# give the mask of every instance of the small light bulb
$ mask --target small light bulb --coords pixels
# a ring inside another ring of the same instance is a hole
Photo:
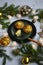
[[[17,14],[16,16],[17,18],[21,18],[21,14]]]
[[[35,49],[37,49],[37,45],[36,44],[32,44],[33,49],[37,50]]]
[[[0,16],[2,16],[2,13],[0,13]]]
[[[2,36],[8,36],[8,33],[6,32],[2,34],[4,35]]]
[[[2,26],[0,23],[0,28],[1,30]]]
[[[38,20],[38,16],[34,16],[33,18],[34,22]]]
[[[40,38],[39,40],[42,45],[43,45],[43,38]]]
[[[17,42],[15,41],[13,41],[12,46],[17,46]]]
[[[29,13],[31,10],[32,9],[28,9]]]
[[[8,14],[8,18],[11,19],[13,17],[9,15]]]
[[[36,14],[36,11],[34,10],[32,10],[31,14],[34,15]]]

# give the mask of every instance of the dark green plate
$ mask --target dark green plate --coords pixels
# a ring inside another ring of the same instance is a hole
[[[21,41],[26,42],[28,41],[28,38],[33,38],[35,36],[36,32],[36,28],[33,23],[27,20],[21,19],[19,20],[14,21],[9,27],[8,30],[9,37],[14,41],[21,42]],[[17,37],[15,34],[15,32],[18,30],[14,28],[14,26],[15,22],[19,22],[17,21],[23,21],[25,25],[26,24],[30,24],[32,27],[32,32],[27,34],[22,31],[21,34],[21,36]]]

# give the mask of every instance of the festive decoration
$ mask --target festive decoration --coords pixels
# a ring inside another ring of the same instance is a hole
[[[22,64],[28,64],[29,62],[29,58],[27,57],[23,57],[22,60]]]
[[[38,46],[37,50],[34,49],[31,44],[27,45],[29,44],[23,44],[21,48],[18,48],[12,51],[14,55],[24,56],[22,60],[23,65],[24,64],[28,64],[30,62],[35,62],[39,65],[41,60],[42,62],[43,60],[43,48],[42,50],[43,46]]]
[[[36,21],[37,20],[41,21],[39,20],[43,19],[43,15],[41,14],[43,14],[43,10],[42,9],[32,10],[29,6],[25,5],[21,7],[20,6],[16,6],[16,7],[12,4],[9,6],[8,7],[6,2],[3,7],[0,7],[0,25],[1,23],[3,30],[4,28],[8,28],[8,27],[10,23],[9,21],[7,22],[4,21],[7,20],[8,20],[12,18],[12,16],[16,16],[17,18],[21,18],[21,16],[24,16],[29,15],[29,17],[34,19]],[[39,18],[39,19],[36,18],[40,17]],[[36,16],[38,17],[33,17]]]
[[[21,14],[17,14],[16,16],[17,18],[21,18]]]
[[[40,37],[39,42],[41,42],[41,43],[43,47],[43,29],[42,31],[38,33]]]
[[[20,6],[19,12],[22,16],[26,16],[26,15],[30,14],[30,13],[32,10],[29,6],[25,5],[21,7]]]
[[[8,7],[6,2],[3,7],[0,7],[0,23],[2,26],[2,28],[7,28],[9,26],[10,22],[5,22],[5,20],[13,18],[10,16],[13,16],[17,14],[18,12],[18,7],[20,6],[16,6],[16,7],[12,4],[9,6]]]
[[[10,23],[11,22],[5,22],[5,21],[0,19],[0,26],[1,24],[3,29],[8,28],[8,27]]]
[[[2,29],[2,25],[0,23],[0,29]]]
[[[39,40],[42,44],[43,46],[43,38],[41,36]]]
[[[32,44],[33,49],[37,50],[37,44]]]
[[[1,38],[1,45],[6,46],[10,43],[10,39],[7,35],[6,37]]]
[[[18,45],[16,41],[13,41],[12,43],[12,47],[17,46]]]
[[[19,8],[19,6],[14,7],[16,6],[12,4],[9,6],[8,7],[6,2],[3,7],[0,7],[0,29],[4,28],[2,29],[7,28],[8,28],[8,27],[10,23],[9,21],[7,22],[4,21],[7,20],[8,20],[12,18],[12,16],[16,16],[17,18],[21,18],[21,16],[29,16],[29,18],[33,19],[35,23],[37,20],[40,21],[42,20],[43,23],[43,9],[32,10],[29,6],[25,5]],[[36,50],[36,48],[35,45],[30,45],[32,44],[27,45],[29,44],[24,44],[22,43],[21,47],[16,48],[18,49],[12,50],[12,52],[13,54],[17,56],[17,55],[21,56],[25,56],[22,58],[22,63],[24,64],[28,64],[30,62],[35,62],[39,65],[43,65],[43,43],[42,46],[38,46]],[[1,57],[5,58],[3,60],[3,65],[7,64],[6,63],[7,58],[8,60],[12,60],[11,59],[5,52],[6,50],[1,49],[1,47],[7,46],[10,42],[10,38],[9,38],[7,33],[4,33],[2,38],[0,39],[0,57]],[[14,40],[12,43],[12,47],[17,46],[17,44]],[[41,41],[39,42],[43,42],[43,37],[41,36],[39,40]],[[21,31],[19,29],[20,34],[19,35],[21,35]],[[25,25],[21,26],[19,26],[23,28],[24,26]],[[40,28],[43,28],[43,25],[41,24],[42,27]],[[16,34],[18,35],[18,33]],[[9,45],[8,47],[10,47]]]
[[[0,13],[0,18],[2,15],[2,13]]]
[[[34,16],[33,19],[34,23],[35,22],[38,20],[38,16]]]
[[[34,10],[32,10],[31,14],[34,15],[36,14],[36,11]]]
[[[9,33],[5,32],[3,33],[3,37],[5,37],[9,35],[7,34]]]
[[[29,18],[33,18],[34,16],[38,16],[39,19],[38,20],[39,22],[42,18],[43,20],[43,14],[42,16],[43,12],[43,9],[37,9],[35,14],[35,11],[33,15],[31,14],[30,13]]]
[[[9,15],[7,17],[10,19],[13,17]]]

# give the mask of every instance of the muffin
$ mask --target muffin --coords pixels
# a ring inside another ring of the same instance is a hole
[[[32,26],[30,25],[25,25],[23,29],[23,30],[25,33],[29,33],[32,32]]]
[[[15,28],[20,29],[22,29],[24,27],[24,23],[21,21],[19,21],[15,23]]]

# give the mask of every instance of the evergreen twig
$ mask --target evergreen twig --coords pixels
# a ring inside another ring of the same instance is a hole
[[[3,61],[2,65],[5,65],[6,63],[7,58],[8,60],[12,60],[12,58],[5,53],[6,51],[7,50],[0,49],[0,57],[3,57]]]
[[[12,51],[15,56],[15,53],[16,53],[16,55],[19,55],[19,56],[25,56],[25,57],[27,56],[27,57],[32,57],[30,58],[30,62],[36,62],[38,65],[40,61],[43,61],[43,53],[40,52],[43,51],[43,50],[41,49],[42,47],[39,46],[38,49],[36,50],[32,46],[31,44],[28,45],[27,43],[26,45],[24,44],[24,45],[23,44],[21,48],[17,48],[17,49]],[[18,52],[17,50],[19,50]],[[17,53],[19,53],[17,54]],[[40,49],[39,49],[40,48]],[[16,51],[16,52],[15,52]],[[41,55],[42,54],[42,55]]]

